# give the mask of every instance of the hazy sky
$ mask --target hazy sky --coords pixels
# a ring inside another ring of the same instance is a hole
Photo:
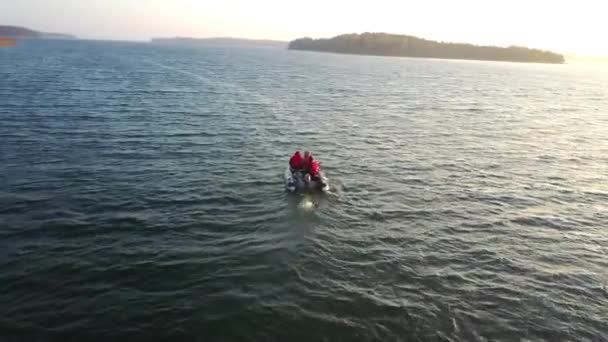
[[[327,37],[343,33],[371,31],[410,34],[429,39],[499,45],[520,45],[554,50],[569,54],[608,56],[608,0],[440,0],[374,0],[356,1],[309,0],[301,1],[277,0],[219,0],[215,1],[173,0],[0,0],[0,24],[19,25],[38,30],[71,33],[83,38],[146,40],[151,37],[168,36],[193,36],[198,37],[227,36],[289,40],[304,36]]]

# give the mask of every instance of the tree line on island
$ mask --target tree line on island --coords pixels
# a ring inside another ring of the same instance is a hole
[[[361,34],[345,34],[327,39],[300,38],[290,42],[288,48],[295,50],[306,50],[350,54],[392,56],[436,58],[482,60],[545,63],[564,63],[563,55],[548,51],[517,46],[504,47],[486,46],[480,46],[462,43],[447,43],[423,39],[412,36],[382,33],[363,33]]]
[[[24,27],[4,25],[0,25],[0,37],[6,38],[27,39],[75,39],[76,37],[72,35],[60,33],[53,33],[37,31]]]

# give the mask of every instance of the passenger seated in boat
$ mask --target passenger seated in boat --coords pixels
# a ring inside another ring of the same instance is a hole
[[[308,173],[313,159],[312,160],[312,155],[309,151],[305,151],[304,156],[302,163],[302,167],[305,172]]]
[[[320,172],[320,166],[318,162],[311,157],[311,164],[310,168],[308,172],[312,181],[319,182],[321,181]]]
[[[310,166],[309,168],[304,170],[306,176],[304,177],[307,187],[316,186],[322,188],[325,184],[321,176],[320,171],[321,173],[320,164],[311,156],[309,156]]]
[[[303,159],[300,153],[300,151],[296,151],[289,161],[289,164],[292,172],[297,171],[299,171],[303,169]]]

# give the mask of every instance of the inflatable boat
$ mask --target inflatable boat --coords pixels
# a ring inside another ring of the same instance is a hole
[[[301,171],[294,171],[293,173],[291,169],[288,165],[285,171],[285,179],[286,187],[289,192],[295,192],[318,191],[325,192],[329,191],[329,185],[328,181],[323,172],[319,173],[320,177],[320,181],[313,181],[307,182],[304,173]]]

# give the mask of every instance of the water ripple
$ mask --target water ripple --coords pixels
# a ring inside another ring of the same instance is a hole
[[[0,55],[0,128],[0,223],[0,340],[114,340],[130,338],[200,340],[492,341],[497,340],[606,340],[608,295],[607,177],[608,121],[604,119],[607,75],[571,65],[557,66],[336,55],[257,48],[171,47],[132,43],[43,41],[25,43]],[[284,193],[282,175],[288,155],[296,148],[314,151],[334,187],[328,196],[311,195],[317,209],[307,213],[297,209],[302,197]]]

